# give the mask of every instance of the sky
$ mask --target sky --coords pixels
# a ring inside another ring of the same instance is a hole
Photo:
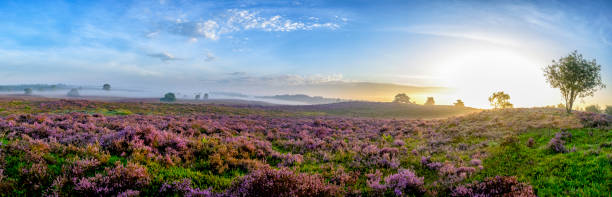
[[[559,91],[548,86],[543,75],[543,67],[576,49],[588,59],[595,59],[602,67],[602,80],[610,87],[598,91],[595,96],[579,100],[578,105],[595,104],[612,106],[612,2],[608,1],[294,1],[194,1],[180,0],[130,1],[22,1],[2,0],[0,4],[0,84],[58,83],[95,86],[110,82],[114,87],[154,90],[158,92],[172,91],[193,92],[223,91],[259,95],[306,93],[310,95],[382,101],[390,100],[395,92],[381,93],[364,89],[361,97],[336,91],[351,84],[374,83],[380,86],[440,87],[446,90],[438,92],[407,92],[418,102],[423,103],[427,96],[434,96],[438,104],[450,104],[460,98],[469,106],[489,108],[487,97],[497,90],[510,93],[512,103],[519,107],[553,105],[561,102]],[[316,88],[334,86],[339,88],[325,91]]]

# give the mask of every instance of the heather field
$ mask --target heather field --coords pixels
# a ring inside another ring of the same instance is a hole
[[[562,109],[546,108],[487,110],[447,118],[427,119],[354,117],[353,113],[347,116],[283,109],[191,104],[171,104],[136,102],[103,102],[79,100],[35,99],[3,99],[0,104],[0,191],[7,196],[535,196],[609,196],[612,190],[612,117],[602,114],[578,112],[568,115]]]

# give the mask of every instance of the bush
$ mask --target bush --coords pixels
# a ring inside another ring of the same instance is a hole
[[[376,173],[371,174],[367,174],[368,179],[367,183],[368,187],[372,190],[374,196],[382,196],[386,191],[388,195],[389,194],[393,194],[396,196],[421,196],[425,193],[424,186],[424,177],[418,177],[415,173],[408,169],[400,169],[397,174],[393,174],[388,176],[384,178],[385,183],[381,184],[380,182],[382,174],[380,171],[376,171]]]
[[[519,183],[515,177],[509,177],[497,176],[493,178],[487,178],[485,181],[477,183],[469,184],[457,187],[452,191],[451,196],[461,197],[484,196],[520,196],[527,197],[536,196],[533,191],[532,187],[528,185],[523,183]]]
[[[612,106],[606,106],[605,111],[606,114],[612,116]]]
[[[565,147],[564,145],[565,141],[562,139],[565,133],[561,132],[560,133],[556,133],[554,137],[549,141],[548,146],[551,151],[558,153],[565,153],[568,151]]]
[[[424,177],[419,177],[413,172],[407,169],[401,169],[397,174],[393,174],[388,176],[384,179],[387,187],[389,189],[397,196],[414,195],[423,195],[424,193],[423,185],[424,185]]]
[[[334,185],[330,185],[324,182],[324,180],[318,176],[303,174],[296,174],[289,170],[285,169],[275,170],[267,168],[257,170],[237,180],[230,189],[228,189],[227,194],[231,196],[338,196],[338,188]]]

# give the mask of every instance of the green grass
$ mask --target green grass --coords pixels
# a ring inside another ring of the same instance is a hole
[[[612,142],[612,132],[608,130],[579,129],[570,131],[573,137],[564,144],[570,150],[575,146],[575,152],[563,153],[554,153],[547,148],[547,144],[556,131],[541,130],[528,132],[518,136],[519,141],[512,144],[490,147],[490,156],[484,160],[484,169],[467,181],[478,180],[498,175],[507,176],[516,176],[519,181],[531,184],[538,196],[609,196],[612,192],[612,148],[600,144]],[[527,147],[526,144],[529,138],[533,138],[535,143],[533,147]]]

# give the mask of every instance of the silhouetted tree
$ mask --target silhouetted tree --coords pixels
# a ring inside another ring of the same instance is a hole
[[[77,97],[81,96],[79,94],[79,92],[77,88],[72,88],[67,94],[68,97]]]
[[[612,106],[606,106],[605,113],[612,116]]]
[[[455,107],[465,107],[464,102],[460,99],[458,99],[454,104]]]
[[[195,100],[200,100],[201,94],[196,94],[195,96]]]
[[[409,99],[411,98],[404,93],[399,93],[401,94],[397,94],[394,99],[393,102],[398,103],[414,103]]]
[[[492,106],[496,109],[513,108],[513,104],[512,104],[509,102],[510,96],[502,91],[498,92],[496,92],[490,97],[488,99],[491,105]]]
[[[174,93],[168,92],[170,93],[166,93],[163,98],[160,99],[160,101],[167,102],[172,102],[176,101],[176,97]]]
[[[204,97],[203,99],[206,100],[210,97],[209,96],[207,92],[206,94],[205,92]]]
[[[433,97],[428,97],[424,105],[435,105],[435,102]]]
[[[565,102],[565,106],[567,113],[571,113],[573,105],[577,97],[582,98],[589,96],[593,96],[596,91],[607,86],[601,82],[601,65],[597,64],[595,59],[588,61],[584,59],[582,55],[574,51],[567,56],[561,58],[557,61],[553,60],[553,64],[544,68],[544,75],[551,87],[560,89],[562,95]]]
[[[32,88],[25,88],[24,90],[24,94],[27,95],[31,95],[33,91],[32,92]]]
[[[103,90],[107,90],[107,91],[111,89],[111,88],[110,84],[104,84],[102,88]]]
[[[590,105],[586,107],[585,106],[585,111],[590,112],[596,113],[600,113],[603,111],[599,108],[601,107],[597,105]]]

